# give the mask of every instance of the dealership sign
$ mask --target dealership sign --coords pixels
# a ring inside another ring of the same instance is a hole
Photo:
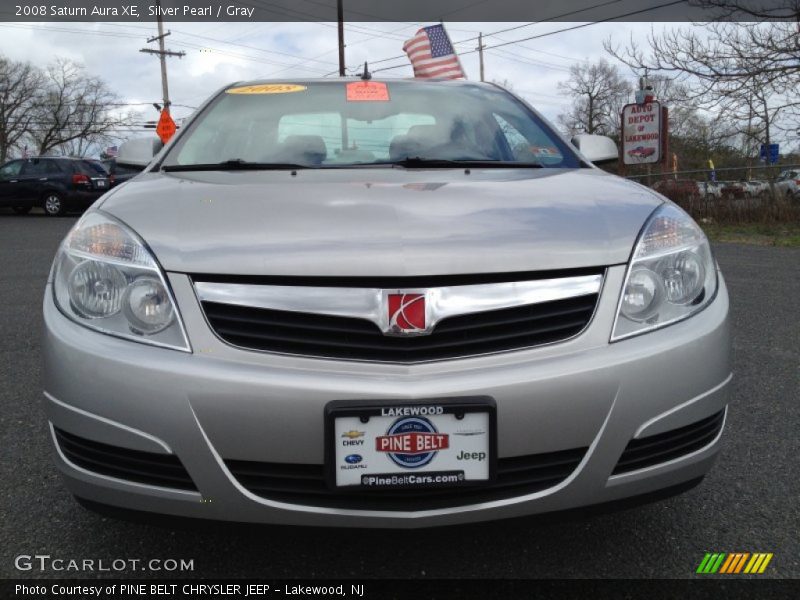
[[[623,107],[622,114],[622,151],[624,165],[631,165],[657,163],[662,160],[663,124],[661,104],[655,100],[641,104],[629,104]]]

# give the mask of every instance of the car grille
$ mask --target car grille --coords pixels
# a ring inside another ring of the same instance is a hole
[[[62,452],[69,462],[90,471],[120,479],[158,486],[186,490],[196,490],[194,483],[180,461],[176,456],[127,449],[85,439],[54,427],[55,437]]]
[[[523,348],[565,340],[582,331],[590,321],[597,302],[598,293],[567,299],[451,317],[439,322],[430,335],[403,337],[384,335],[374,323],[358,318],[322,315],[207,302],[202,303],[209,324],[219,337],[231,344],[245,348],[318,357],[393,362],[413,362],[462,357]]]
[[[461,506],[531,494],[554,486],[565,480],[577,467],[588,448],[581,448],[557,452],[499,459],[495,481],[481,486],[451,488],[387,490],[333,490],[327,486],[324,465],[270,463],[232,460],[226,461],[226,465],[234,477],[250,492],[271,500],[300,505],[335,508],[398,511],[423,510]]]
[[[689,425],[670,431],[630,441],[613,471],[614,475],[628,472],[663,463],[670,460],[680,457],[705,447],[714,440],[721,430],[724,422],[725,408],[718,413]]]

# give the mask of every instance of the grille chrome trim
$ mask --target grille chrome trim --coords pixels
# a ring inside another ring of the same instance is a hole
[[[332,490],[326,485],[324,465],[306,464],[272,463],[255,461],[225,460],[224,464],[233,479],[247,491],[265,500],[318,509],[401,511],[419,511],[455,508],[516,498],[551,489],[563,483],[577,470],[589,449],[585,447],[552,452],[498,459],[497,479],[489,484],[451,488],[434,488],[382,490]]]
[[[386,293],[426,293],[426,323],[431,331],[439,321],[452,317],[562,300],[600,293],[604,275],[598,274],[565,278],[414,289],[394,289],[263,285],[202,282],[193,282],[199,301],[291,312],[364,319],[372,322],[385,332],[389,327],[389,316],[384,300]]]

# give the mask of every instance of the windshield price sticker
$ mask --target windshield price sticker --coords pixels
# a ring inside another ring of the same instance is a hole
[[[346,84],[346,100],[349,102],[387,102],[390,100],[387,83],[362,81],[360,82],[354,82]]]
[[[308,88],[302,85],[292,84],[256,84],[226,89],[226,93],[231,94],[278,94],[291,93],[304,91]]]

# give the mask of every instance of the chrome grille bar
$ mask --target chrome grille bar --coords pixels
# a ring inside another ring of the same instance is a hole
[[[417,289],[395,289],[295,286],[195,282],[195,288],[200,301],[207,302],[303,313],[364,319],[373,322],[382,330],[386,330],[389,317],[384,300],[387,293],[425,293],[428,328],[433,328],[439,321],[451,317],[567,299],[599,293],[604,276],[598,274],[563,278]]]

